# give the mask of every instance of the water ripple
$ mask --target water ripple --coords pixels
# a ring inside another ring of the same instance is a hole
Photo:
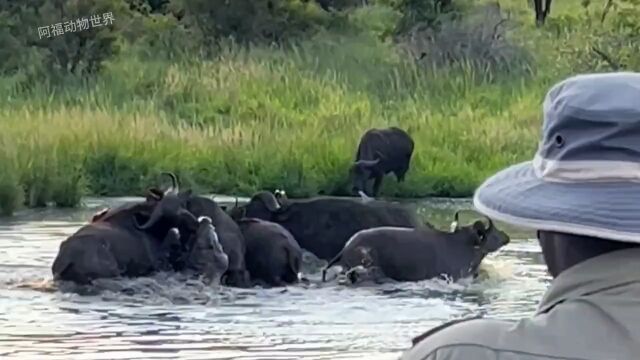
[[[48,359],[313,359],[394,359],[410,345],[411,338],[444,321],[459,317],[479,314],[506,319],[514,319],[532,314],[549,281],[538,247],[529,233],[506,227],[515,240],[504,249],[486,260],[480,280],[455,282],[429,281],[351,287],[315,283],[276,289],[232,289],[206,286],[200,282],[169,274],[161,274],[133,280],[103,280],[93,287],[80,287],[70,284],[55,284],[51,281],[50,268],[61,241],[71,234],[100,208],[117,204],[124,199],[88,199],[81,210],[44,209],[24,212],[9,221],[0,222],[0,356],[4,359],[22,358]],[[422,212],[437,226],[447,227],[454,208],[470,207],[469,202],[441,200],[432,205],[419,204]],[[312,280],[318,280],[317,268],[322,264],[317,262],[306,267]],[[231,204],[236,198],[225,198]]]

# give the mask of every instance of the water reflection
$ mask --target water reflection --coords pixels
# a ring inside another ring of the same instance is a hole
[[[399,353],[410,345],[411,338],[449,319],[475,315],[514,319],[531,314],[549,281],[533,234],[501,224],[515,240],[500,252],[487,258],[478,281],[450,284],[440,281],[426,281],[415,283],[395,283],[358,287],[347,287],[315,283],[278,289],[231,289],[209,288],[196,281],[186,281],[174,275],[158,274],[153,277],[126,281],[103,280],[97,289],[87,289],[81,296],[76,288],[51,288],[50,268],[61,241],[73,232],[101,207],[119,203],[123,199],[87,199],[82,210],[61,210],[47,209],[23,212],[16,217],[0,223],[0,358],[64,359],[167,359],[396,359]],[[414,203],[431,223],[447,229],[455,208],[471,208],[469,201],[443,199],[428,203]],[[475,214],[463,212],[460,221],[471,221]],[[226,198],[226,202],[233,203],[236,198]]]

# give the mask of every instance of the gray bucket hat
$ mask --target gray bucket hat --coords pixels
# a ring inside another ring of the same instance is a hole
[[[556,84],[548,91],[543,104],[544,118],[540,143],[533,160],[511,166],[490,177],[474,193],[474,205],[478,211],[494,219],[526,228],[577,234],[640,244],[640,73],[624,72],[614,72],[573,76]]]

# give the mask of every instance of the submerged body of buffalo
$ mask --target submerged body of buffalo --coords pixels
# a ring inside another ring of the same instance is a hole
[[[291,233],[279,224],[255,218],[243,218],[238,223],[247,244],[246,258],[247,268],[253,281],[261,285],[278,286],[297,282],[302,265],[302,250]]]
[[[77,232],[61,243],[58,254],[52,265],[52,272],[55,279],[67,280],[82,283],[88,283],[94,279],[124,276],[143,276],[159,270],[167,270],[171,268],[168,257],[162,244],[161,239],[157,239],[147,233],[134,228],[129,222],[129,216],[128,212],[122,215],[123,226],[115,226],[111,223],[103,222],[90,223],[80,228]]]
[[[443,276],[455,280],[475,274],[486,254],[496,251],[510,241],[507,234],[496,228],[490,220],[487,226],[478,221],[471,225],[463,227],[456,227],[451,233],[429,228],[417,228],[381,227],[360,231],[349,240],[342,251],[327,264],[327,269],[334,265],[341,265],[345,273],[357,268],[374,269],[385,276],[398,281],[418,281]]]
[[[132,277],[148,275],[156,271],[169,270],[181,270],[190,267],[184,260],[192,255],[191,250],[195,244],[217,241],[217,239],[198,239],[199,223],[193,215],[178,209],[169,217],[157,215],[162,211],[156,210],[177,199],[168,196],[163,199],[149,199],[145,201],[128,203],[113,209],[94,215],[93,219],[60,244],[59,252],[52,265],[52,273],[56,279],[69,280],[81,283],[88,283],[95,279],[125,276]],[[211,236],[206,232],[200,232],[201,236]],[[141,220],[146,223],[140,226]]]
[[[224,284],[239,287],[246,287],[250,285],[250,277],[247,271],[245,258],[246,250],[246,245],[244,237],[238,225],[214,200],[201,196],[190,196],[186,202],[187,209],[196,216],[206,216],[212,219],[212,223],[216,230],[217,235],[224,250],[228,256],[229,262],[228,270],[224,275]]]
[[[263,192],[254,196],[249,203],[243,206],[245,216],[263,219],[280,224],[290,232],[302,248],[308,250],[320,259],[329,260],[339,253],[351,236],[361,230],[381,226],[418,227],[425,226],[419,220],[415,212],[401,205],[380,201],[363,202],[359,199],[323,197],[301,200],[293,200],[283,199],[282,204],[270,192]]]
[[[218,282],[223,274],[227,276],[229,267],[234,273],[238,266],[244,268],[244,248],[239,228],[212,200],[192,195],[191,191],[180,192],[176,176],[171,173],[164,173],[172,178],[172,186],[165,193],[156,188],[149,188],[145,201],[133,202],[94,214],[90,222],[79,229],[60,244],[58,255],[51,267],[55,279],[68,280],[80,283],[89,283],[98,278],[133,277],[148,275],[158,271],[187,271],[203,275],[210,280]],[[226,224],[218,219],[225,216],[240,235],[239,243],[241,253],[238,260],[233,251],[227,256],[212,222],[215,217],[227,241]],[[190,211],[189,206],[197,215]]]

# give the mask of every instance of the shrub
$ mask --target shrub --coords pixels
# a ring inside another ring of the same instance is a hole
[[[313,32],[319,25],[328,20],[328,15],[312,3],[300,0],[176,0],[173,6],[177,8],[176,12],[184,13],[183,23],[192,29],[197,30],[207,46],[211,47],[215,45],[217,40],[230,37],[241,43],[256,42],[279,42]]]
[[[10,52],[10,56],[3,56],[4,61],[0,65],[0,74],[9,74],[24,73],[27,85],[32,84],[44,76],[52,80],[58,79],[70,74],[83,75],[94,74],[99,71],[104,62],[118,53],[117,35],[119,26],[125,21],[125,10],[124,3],[118,0],[67,0],[61,1],[32,0],[23,2],[4,1],[0,3],[0,22],[2,30],[0,37],[0,48],[4,55]],[[111,13],[114,19],[112,25],[105,25],[103,15],[107,13]],[[81,26],[77,21],[78,19],[87,20]],[[80,29],[85,25],[88,29]],[[102,24],[98,28],[95,24]]]
[[[415,26],[410,33],[402,37],[401,43],[411,56],[417,59],[427,68],[440,67],[464,67],[471,68],[475,74],[480,75],[485,80],[515,74],[520,75],[530,73],[534,65],[534,60],[524,47],[513,44],[509,38],[508,25],[511,21],[502,15],[499,5],[489,4],[475,9],[474,13],[461,19],[441,19],[437,30],[429,26]]]
[[[640,20],[640,0],[619,0],[607,2],[605,7],[592,10],[591,2],[587,1],[583,2],[583,11],[573,16],[566,15],[551,20],[547,32],[554,35],[554,44],[558,52],[563,53],[564,57],[572,60],[571,68],[576,72],[608,71],[617,70],[640,70]]]
[[[436,28],[441,20],[446,17],[457,16],[457,10],[459,10],[459,5],[454,3],[450,0],[398,0],[394,4],[397,9],[404,15],[397,24],[397,34],[405,34],[411,31],[416,25],[420,25],[421,27]]]

